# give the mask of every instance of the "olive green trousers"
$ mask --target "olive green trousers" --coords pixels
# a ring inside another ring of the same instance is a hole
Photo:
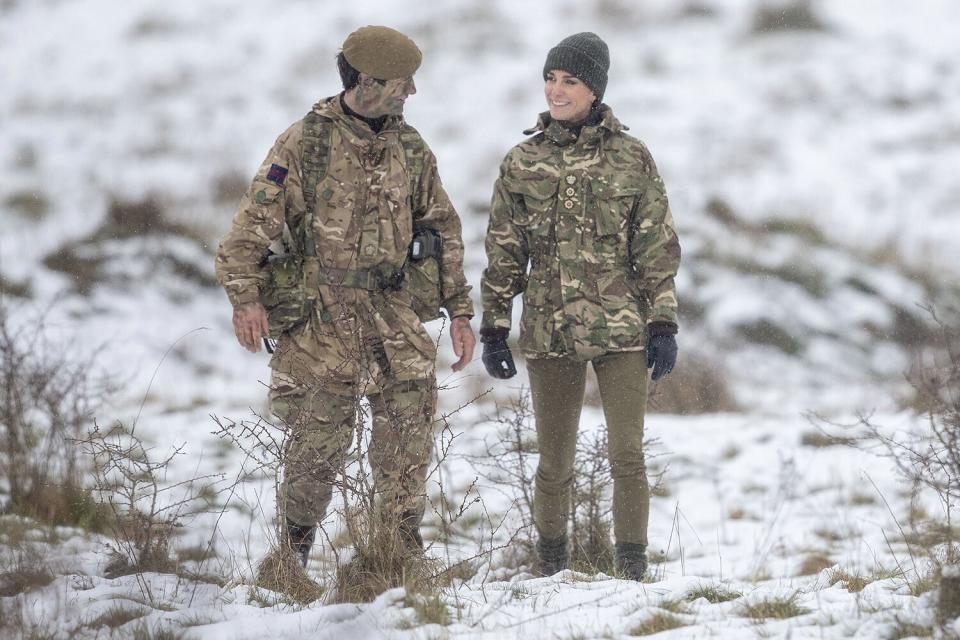
[[[278,498],[278,512],[299,526],[312,526],[323,520],[335,487],[345,487],[353,499],[362,499],[366,494],[365,488],[338,483],[338,476],[342,479],[348,453],[355,436],[355,425],[361,397],[336,394],[322,388],[309,388],[290,377],[274,372],[269,396],[272,412],[283,421],[288,433],[283,453],[283,477]],[[433,379],[400,382],[388,379],[380,392],[365,396],[373,413],[368,455],[373,474],[373,489],[376,502],[386,515],[420,521],[425,509],[425,483],[433,445],[432,425],[436,404],[436,386]]]
[[[570,510],[578,429],[583,401],[587,363],[566,358],[527,359],[539,449],[539,461],[536,473],[533,513],[537,533],[544,538],[556,538],[566,535]],[[598,381],[607,431],[609,461],[614,485],[612,509],[616,542],[646,544],[649,512],[649,490],[644,458],[643,433],[647,388],[646,354],[642,352],[611,352],[591,360]]]

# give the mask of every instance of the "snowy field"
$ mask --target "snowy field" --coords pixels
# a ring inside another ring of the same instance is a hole
[[[815,29],[758,29],[758,14],[775,3],[743,0],[505,2],[289,2],[269,6],[221,1],[0,0],[0,292],[22,322],[44,313],[50,339],[82,355],[100,347],[99,366],[125,383],[96,419],[132,424],[160,455],[181,444],[184,452],[166,471],[170,486],[200,474],[221,474],[230,486],[249,462],[215,435],[213,416],[239,420],[265,409],[266,355],[245,353],[233,338],[227,299],[212,283],[212,255],[246,183],[276,136],[319,98],[339,91],[333,59],[346,34],[364,24],[390,24],[414,37],[425,56],[406,114],[436,152],[443,182],[464,221],[468,279],[479,286],[487,205],[499,162],[543,108],[541,70],[546,51],[565,35],[591,29],[609,42],[612,61],[606,103],[653,152],[670,194],[685,256],[677,287],[682,301],[679,377],[709,369],[731,398],[679,416],[670,402],[647,417],[652,472],[665,471],[651,510],[651,582],[638,584],[571,571],[549,578],[533,578],[522,556],[501,547],[527,516],[514,506],[518,488],[484,466],[481,455],[501,438],[495,414],[518,394],[527,376],[494,383],[478,359],[460,374],[449,374],[452,355],[442,322],[429,327],[440,342],[441,412],[491,390],[450,420],[456,439],[430,484],[433,501],[477,498],[453,533],[443,534],[435,513],[425,523],[430,555],[448,564],[467,558],[472,573],[441,590],[447,624],[428,623],[402,590],[388,591],[371,604],[293,604],[249,585],[253,566],[270,546],[274,508],[271,479],[248,477],[212,511],[185,522],[177,551],[213,546],[216,556],[193,568],[225,577],[224,585],[159,574],[107,579],[110,540],[71,529],[49,530],[7,515],[0,518],[0,573],[26,560],[45,563],[56,577],[46,586],[0,598],[2,615],[51,638],[163,637],[210,638],[621,638],[663,628],[660,638],[897,638],[930,636],[936,592],[922,588],[929,568],[902,534],[918,512],[937,518],[940,504],[902,484],[889,461],[823,438],[808,411],[850,424],[864,411],[887,433],[923,428],[903,379],[928,328],[917,305],[942,301],[957,291],[960,140],[959,4],[947,0],[877,1],[814,2]],[[333,570],[328,548],[311,560],[310,575],[327,586]],[[584,432],[601,428],[602,414],[591,401],[581,421]]]

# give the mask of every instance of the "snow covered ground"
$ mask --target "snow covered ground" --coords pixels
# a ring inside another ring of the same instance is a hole
[[[805,411],[825,411],[836,421],[854,422],[857,411],[879,409],[874,421],[890,430],[922,427],[902,405],[913,346],[926,330],[917,306],[956,291],[960,195],[954,173],[960,161],[960,45],[953,33],[960,6],[947,0],[919,0],[907,12],[894,0],[812,4],[824,29],[755,31],[756,11],[773,3],[739,1],[404,2],[388,1],[252,3],[127,0],[0,0],[0,288],[22,316],[44,312],[52,335],[82,352],[106,343],[100,365],[126,381],[126,388],[97,417],[101,423],[138,418],[138,431],[161,452],[183,443],[186,453],[168,469],[171,484],[200,472],[238,476],[244,457],[215,436],[211,414],[240,420],[263,408],[266,359],[236,346],[223,293],[211,285],[212,252],[247,181],[276,135],[320,97],[339,90],[332,59],[344,37],[359,25],[385,23],[411,34],[425,53],[407,116],[436,151],[445,185],[464,220],[469,279],[479,284],[487,202],[499,162],[542,108],[540,68],[547,49],[569,33],[592,29],[609,42],[613,61],[606,101],[651,149],[667,184],[683,242],[681,359],[695,353],[716,368],[736,400],[736,411],[689,416],[654,414],[648,420],[656,470],[669,465],[651,513],[652,583],[640,585],[574,572],[539,580],[501,551],[475,560],[476,576],[443,590],[451,624],[422,626],[404,594],[392,590],[370,605],[279,605],[240,582],[269,545],[274,498],[268,478],[243,482],[214,529],[215,515],[195,518],[175,544],[182,550],[214,540],[216,569],[234,580],[224,587],[163,575],[106,579],[107,540],[70,530],[21,532],[8,515],[0,523],[0,558],[9,566],[32,547],[58,575],[48,586],[0,599],[5,617],[16,614],[62,637],[108,637],[110,627],[93,623],[108,610],[123,606],[145,614],[117,628],[116,637],[132,636],[143,623],[200,638],[317,637],[613,638],[628,635],[658,616],[672,615],[684,625],[659,637],[906,637],[912,623],[929,630],[934,593],[913,594],[927,570],[901,540],[911,500],[887,461],[841,446],[818,446]],[[455,500],[480,476],[477,489],[490,513],[517,525],[524,514],[508,510],[514,493],[474,463],[497,432],[494,404],[515,398],[526,373],[506,384],[490,381],[478,359],[462,374],[444,376],[443,412],[491,387],[493,392],[452,419],[458,436],[443,469],[444,491]],[[475,527],[441,543],[433,515],[427,520],[432,554],[446,561],[472,557],[486,549],[484,517],[470,511]],[[748,605],[780,599],[808,611],[782,620],[749,614]],[[445,373],[452,359],[440,322],[433,324]],[[144,225],[130,224],[131,205],[149,199]],[[603,423],[597,407],[585,408],[584,431]],[[310,570],[321,582],[329,578],[329,563],[317,557]],[[869,582],[862,590],[831,580],[840,573]],[[709,602],[722,590],[738,596],[727,602]]]

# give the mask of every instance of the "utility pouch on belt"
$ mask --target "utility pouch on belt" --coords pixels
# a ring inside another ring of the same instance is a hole
[[[317,286],[308,287],[305,271],[305,258],[295,254],[271,254],[267,259],[264,265],[266,280],[265,286],[261,290],[261,301],[267,312],[271,338],[277,339],[284,333],[306,321],[318,296]]]
[[[410,293],[414,309],[422,323],[441,317],[440,261],[442,253],[442,238],[437,231],[427,228],[415,228],[409,249],[408,258],[404,266],[404,288]]]

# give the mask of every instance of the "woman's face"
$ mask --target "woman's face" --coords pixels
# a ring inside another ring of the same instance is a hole
[[[550,114],[553,119],[564,121],[576,121],[581,120],[587,116],[596,97],[594,93],[580,80],[574,76],[562,70],[553,70],[547,73],[544,87],[544,91]]]

